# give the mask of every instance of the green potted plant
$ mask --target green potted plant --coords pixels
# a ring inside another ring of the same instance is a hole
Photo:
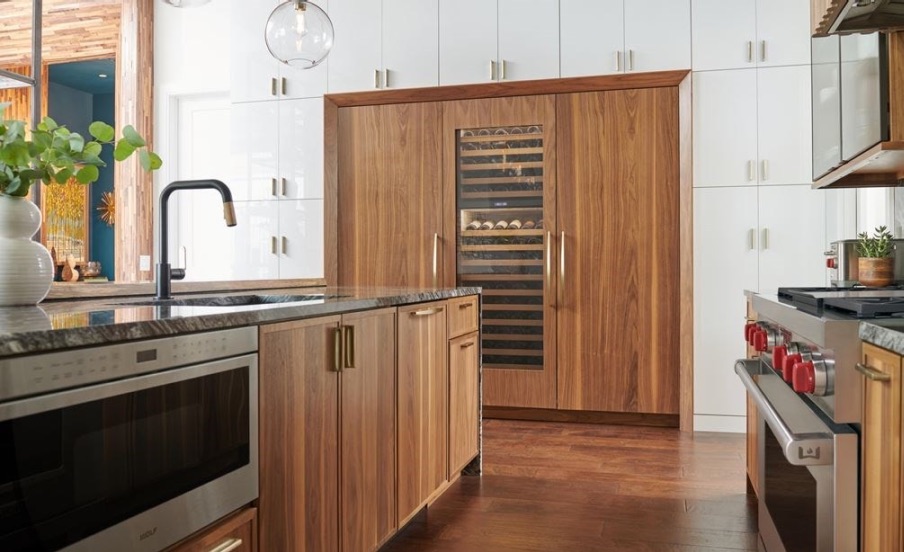
[[[113,127],[98,120],[89,126],[90,140],[60,125],[50,118],[44,118],[36,128],[27,133],[25,121],[5,120],[3,113],[8,104],[0,103],[0,306],[35,305],[46,297],[52,283],[54,268],[50,255],[40,243],[31,240],[41,225],[41,210],[26,197],[33,185],[40,183],[47,185],[62,184],[74,180],[86,186],[99,178],[99,168],[105,166],[99,155],[104,147],[114,147],[113,155],[115,160],[122,161],[137,152],[144,170],[153,171],[162,165],[161,159],[147,148],[145,140],[130,126],[125,126],[118,141]]]
[[[876,228],[871,238],[866,231],[858,234],[858,241],[856,249],[859,256],[858,261],[858,280],[862,285],[870,287],[880,287],[890,285],[894,280],[894,261],[893,254],[894,250],[893,237],[885,225]]]

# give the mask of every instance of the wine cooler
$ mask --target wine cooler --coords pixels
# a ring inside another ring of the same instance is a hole
[[[549,230],[544,227],[544,136],[542,126],[515,126],[457,130],[457,204],[458,208],[457,263],[458,284],[465,286],[481,286],[483,290],[482,323],[482,360],[484,369],[542,370],[544,365],[544,297],[550,242]]]

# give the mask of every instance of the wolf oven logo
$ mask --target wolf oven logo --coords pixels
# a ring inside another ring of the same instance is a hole
[[[808,459],[812,459],[819,460],[821,455],[821,447],[809,447],[805,450],[801,445],[798,450],[798,455],[800,460]]]
[[[153,528],[143,532],[139,534],[139,541],[143,541],[153,536],[157,531],[158,527],[153,527]]]

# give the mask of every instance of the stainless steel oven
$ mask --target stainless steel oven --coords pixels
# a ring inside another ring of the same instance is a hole
[[[252,327],[9,359],[0,361],[0,549],[5,552],[44,551],[159,551],[250,502],[258,497],[257,448],[257,333]]]
[[[851,426],[833,422],[816,408],[812,407],[788,386],[782,377],[762,360],[739,360],[735,369],[757,406],[758,418],[759,531],[767,552],[855,552],[858,548],[858,435]]]

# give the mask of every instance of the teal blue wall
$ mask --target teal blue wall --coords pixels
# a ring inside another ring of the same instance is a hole
[[[91,214],[90,231],[90,255],[92,260],[100,261],[103,269],[102,273],[112,281],[115,273],[114,258],[114,228],[109,226],[100,219],[97,209],[100,203],[101,196],[104,192],[113,191],[113,164],[112,147],[105,147],[101,156],[108,166],[101,169],[98,181],[91,185],[90,196],[90,210]],[[115,127],[114,94],[94,94],[93,99],[93,120],[101,120]]]

